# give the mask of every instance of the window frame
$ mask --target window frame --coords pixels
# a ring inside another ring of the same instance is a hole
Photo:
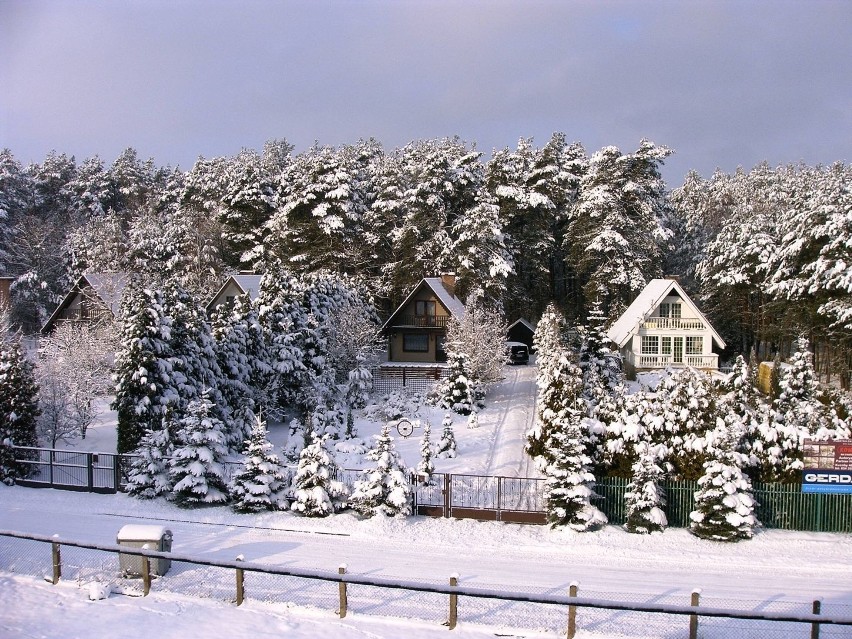
[[[429,335],[426,333],[404,333],[402,336],[402,348],[403,352],[422,353],[429,353]],[[418,341],[422,341],[426,348],[414,348],[410,347],[409,339],[418,338]]]
[[[641,339],[641,355],[659,355],[660,341],[659,336],[655,335],[644,335]],[[651,350],[651,346],[653,343],[653,350]]]
[[[415,300],[414,313],[415,317],[436,317],[437,313],[437,305],[435,300]]]
[[[703,353],[704,337],[700,335],[694,335],[692,336],[686,336],[684,347],[684,355],[702,355]],[[698,346],[697,350],[694,349],[696,342]]]

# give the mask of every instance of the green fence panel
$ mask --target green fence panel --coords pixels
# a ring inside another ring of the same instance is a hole
[[[802,493],[800,484],[756,483],[752,487],[757,504],[755,514],[765,528],[823,532],[852,533],[852,494],[818,494]],[[670,527],[688,527],[690,523],[689,516],[694,509],[694,496],[699,484],[694,481],[666,481],[661,483],[667,503],[664,509]],[[594,502],[607,516],[611,524],[619,525],[625,522],[625,497],[629,480],[618,477],[603,477],[596,482],[595,491],[599,496]]]

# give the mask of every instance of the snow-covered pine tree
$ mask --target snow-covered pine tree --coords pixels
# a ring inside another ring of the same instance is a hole
[[[546,464],[553,460],[549,457],[554,447],[548,442],[550,438],[562,425],[562,412],[568,407],[577,414],[578,437],[584,438],[579,425],[579,420],[586,415],[585,403],[581,396],[582,392],[582,372],[572,361],[570,351],[562,348],[557,359],[551,355],[545,368],[540,368],[537,382],[539,391],[537,406],[536,424],[527,435],[526,451],[534,458],[541,457],[540,464]],[[583,438],[580,443],[585,449],[587,442]]]
[[[304,286],[294,275],[281,264],[273,264],[261,279],[257,300],[258,318],[264,334],[266,363],[273,373],[268,377],[270,384],[265,390],[266,414],[276,418],[287,405],[294,404],[304,381],[306,370],[303,331],[308,329],[309,318],[302,305]]]
[[[33,364],[27,360],[19,341],[14,339],[8,339],[6,335],[0,335],[0,481],[10,485],[16,480],[27,477],[29,465],[15,462],[16,456],[12,447],[17,446],[38,447],[37,432],[37,420],[40,412],[38,406],[38,391]]]
[[[543,458],[550,460],[544,470],[546,476],[545,489],[548,522],[552,527],[565,526],[580,532],[593,530],[607,523],[607,517],[591,503],[595,478],[591,470],[591,460],[585,453],[580,426],[582,415],[576,404],[567,399],[550,417],[550,433]]]
[[[457,446],[453,429],[452,428],[453,420],[451,414],[446,413],[442,421],[442,433],[437,448],[435,457],[440,458],[452,458],[456,457],[457,451]]]
[[[118,425],[117,453],[121,454],[130,453],[137,449],[144,435],[159,428],[166,413],[179,407],[180,397],[172,379],[173,355],[170,338],[171,332],[171,318],[166,315],[163,306],[162,295],[158,291],[143,289],[137,278],[132,278],[122,298],[120,315],[119,346],[115,359],[115,397],[110,407],[117,411]]]
[[[449,376],[439,384],[438,390],[439,396],[438,407],[449,409],[461,415],[469,415],[476,404],[476,390],[475,385],[470,378],[467,362],[467,357],[464,353],[456,352],[448,352]]]
[[[252,416],[254,411],[262,412],[266,404],[265,390],[269,387],[272,370],[267,361],[263,336],[256,311],[248,295],[236,297],[233,306],[221,305],[212,317],[212,330],[217,361],[222,375],[219,385],[228,425],[228,444],[232,447],[240,445],[256,425]]]
[[[128,484],[127,491],[131,496],[147,499],[170,494],[173,485],[170,473],[170,461],[173,451],[172,431],[178,428],[166,415],[159,427],[145,432],[132,460],[128,475]]]
[[[833,434],[833,420],[828,407],[820,401],[823,394],[817,381],[808,339],[803,336],[796,341],[796,349],[790,358],[788,367],[781,369],[779,377],[779,394],[773,405],[776,415],[776,421],[798,431],[801,439],[808,437],[819,439],[830,438]]]
[[[190,402],[185,415],[179,422],[180,429],[175,438],[177,442],[170,465],[169,478],[173,485],[171,498],[179,507],[193,507],[226,503],[228,499],[228,491],[224,476],[224,468],[222,463],[228,453],[225,434],[225,426],[215,414],[216,410],[206,391],[200,397]]]
[[[287,508],[286,493],[289,487],[287,475],[278,457],[273,451],[273,446],[269,440],[266,422],[259,416],[255,416],[251,434],[245,445],[243,452],[243,468],[234,478],[230,491],[233,510],[242,513],[253,513]]]
[[[537,324],[533,337],[533,346],[536,352],[539,375],[548,369],[552,361],[558,361],[565,346],[563,338],[564,319],[561,313],[554,304],[550,303]]]
[[[304,447],[300,453],[296,473],[292,481],[292,502],[290,507],[294,512],[311,517],[324,517],[344,509],[347,504],[347,490],[343,483],[337,480],[338,468],[332,456],[327,449],[325,444],[327,437],[314,434],[312,443]]]
[[[347,376],[346,391],[346,395],[347,403],[350,409],[360,409],[365,407],[369,400],[369,396],[373,386],[373,380],[372,373],[364,357],[359,357],[357,367],[349,371]]]
[[[435,454],[430,440],[431,434],[431,427],[430,422],[426,421],[423,428],[423,434],[420,444],[420,460],[415,470],[418,482],[423,485],[431,485],[432,481],[432,475],[435,470],[433,458]]]
[[[699,489],[695,494],[695,510],[690,513],[690,532],[698,537],[715,541],[735,541],[752,538],[755,527],[760,525],[754,513],[755,503],[750,478],[741,471],[741,457],[736,451],[738,437],[730,431],[714,452],[714,457],[704,464],[704,473],[698,481]]]
[[[383,514],[387,516],[406,516],[411,514],[412,498],[412,488],[408,479],[408,472],[396,450],[389,432],[389,425],[385,424],[380,434],[376,436],[374,448],[367,454],[367,459],[375,464],[373,468],[362,470],[362,479],[356,482],[350,501],[351,507],[364,516]]]
[[[667,518],[662,508],[665,504],[665,494],[659,483],[663,480],[663,472],[657,462],[657,446],[641,444],[637,448],[638,458],[632,468],[632,477],[625,496],[625,529],[629,532],[643,534],[662,531],[667,525]]]
[[[667,444],[669,451],[668,462],[672,464],[675,476],[682,479],[695,480],[702,475],[703,464],[707,461],[712,453],[711,442],[707,435],[715,429],[722,418],[716,396],[716,392],[707,376],[693,368],[684,368],[663,379],[657,389],[656,410],[660,417],[659,427],[652,435],[653,442]]]

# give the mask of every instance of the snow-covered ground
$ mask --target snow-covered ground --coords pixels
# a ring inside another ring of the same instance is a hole
[[[344,562],[350,574],[443,584],[456,572],[461,585],[530,593],[566,593],[572,581],[580,582],[580,596],[686,605],[694,588],[702,588],[702,605],[754,610],[809,612],[813,599],[822,599],[824,613],[852,617],[852,535],[759,530],[754,539],[734,544],[713,543],[674,529],[648,536],[632,535],[613,525],[589,534],[536,526],[416,517],[360,519],[349,512],[323,519],[307,519],[285,512],[241,516],[224,507],[183,511],[165,500],[142,501],[123,495],[101,495],[0,486],[0,528],[96,543],[114,544],[117,531],[126,524],[159,524],[174,532],[174,553],[230,561],[241,555],[248,561],[290,568],[334,571]],[[143,628],[152,637],[213,636],[386,638],[446,636],[446,597],[385,590],[367,600],[353,587],[350,597],[351,614],[341,621],[335,614],[336,591],[298,590],[298,605],[261,601],[251,574],[247,576],[247,603],[238,608],[226,600],[196,596],[170,585],[192,576],[195,568],[183,563],[155,585],[146,599],[113,594],[104,600],[89,601],[90,577],[48,585],[37,577],[51,568],[48,546],[0,537],[0,638],[115,636],[118,628]],[[505,383],[494,388],[476,429],[467,429],[464,418],[457,418],[458,459],[438,460],[438,471],[525,474],[530,470],[521,462],[522,434],[533,418],[534,367],[507,368]],[[526,604],[461,600],[459,627],[448,636],[468,638],[492,636],[564,637],[565,611]],[[589,639],[685,637],[685,618],[581,609],[578,637]],[[701,637],[716,639],[808,636],[809,628],[798,624],[759,625],[755,622],[702,620]],[[396,442],[408,465],[418,460],[420,431]],[[421,407],[420,418],[429,419],[436,434],[443,411]],[[821,637],[852,637],[852,627],[824,627]],[[105,417],[102,433],[95,429],[85,441],[108,443],[109,417]],[[378,430],[382,423],[358,420],[362,437]],[[233,589],[233,573],[218,576],[224,589]],[[117,571],[99,576],[105,580],[117,579]]]

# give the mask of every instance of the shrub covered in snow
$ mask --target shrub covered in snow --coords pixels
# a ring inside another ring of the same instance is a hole
[[[420,444],[420,460],[415,470],[419,482],[425,485],[431,484],[432,476],[435,470],[433,458],[435,455],[430,439],[431,435],[431,425],[427,420],[423,428],[423,434]]]
[[[314,436],[314,441],[301,451],[298,466],[292,484],[292,500],[291,509],[297,513],[312,517],[323,517],[344,509],[347,503],[347,491],[343,483],[337,480],[338,467],[325,445],[327,437]]]
[[[395,449],[392,438],[389,433],[389,426],[386,424],[375,438],[375,447],[367,454],[367,460],[374,463],[374,467],[362,471],[362,479],[356,482],[350,501],[351,507],[361,514],[367,516],[382,514],[389,516],[406,516],[411,514],[412,498],[412,491],[408,478],[408,471]]]
[[[436,457],[441,458],[455,458],[457,453],[457,446],[454,433],[452,426],[453,422],[452,416],[448,413],[444,417],[442,421],[442,433],[437,448]]]
[[[466,355],[462,353],[452,353],[448,353],[449,375],[438,384],[438,406],[455,412],[462,415],[469,415],[476,405],[477,399],[476,383],[471,379]]]
[[[657,463],[656,455],[657,447],[646,446],[639,446],[638,457],[632,468],[632,478],[625,495],[626,519],[624,528],[630,533],[648,533],[662,531],[667,525],[667,518],[662,508],[665,504],[665,496],[660,486],[663,476],[663,471]]]
[[[171,498],[180,507],[191,507],[224,503],[230,498],[224,476],[224,468],[222,462],[228,454],[224,424],[214,415],[214,406],[206,394],[190,403],[187,410],[187,415],[179,421],[180,429],[176,436],[177,444],[170,464],[169,479],[173,484]]]
[[[250,437],[243,451],[243,468],[236,476],[231,487],[232,507],[236,512],[249,513],[281,509],[287,506],[285,494],[288,487],[286,474],[277,455],[273,451],[273,445],[269,442],[266,421],[256,416]]]
[[[740,465],[743,458],[735,452],[735,436],[729,435],[717,448],[714,457],[705,463],[703,476],[698,480],[699,489],[695,494],[695,510],[690,513],[690,532],[701,538],[717,541],[735,541],[752,538],[754,529],[759,523],[754,513],[755,503],[750,479],[742,471]]]

